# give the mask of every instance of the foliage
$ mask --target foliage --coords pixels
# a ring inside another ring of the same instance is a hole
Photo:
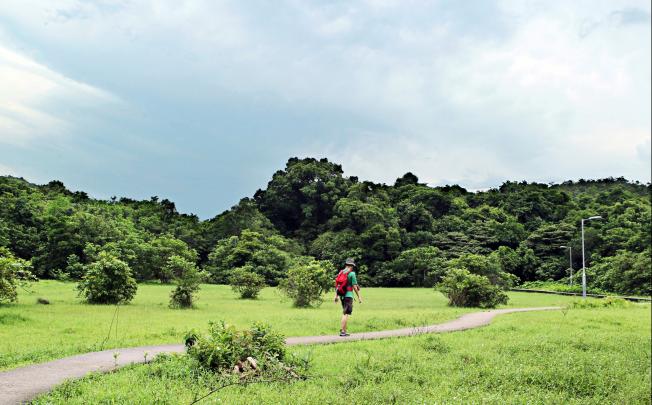
[[[327,290],[333,286],[333,281],[329,276],[324,263],[309,259],[301,259],[295,261],[288,271],[287,278],[281,281],[279,288],[283,293],[293,301],[294,306],[299,307],[319,306],[322,302],[323,295]]]
[[[633,306],[633,304],[626,300],[621,298],[613,297],[607,297],[602,299],[582,299],[573,301],[569,306],[571,308],[580,309],[603,308],[628,308]]]
[[[606,258],[602,261],[594,266],[592,272],[597,275],[597,279],[594,284],[605,290],[623,294],[634,294],[648,296],[652,295],[652,275],[651,250],[649,248],[640,253],[635,253],[624,251],[620,251],[614,256]]]
[[[238,330],[233,326],[222,322],[209,322],[208,333],[204,335],[194,331],[188,332],[185,338],[188,355],[197,360],[200,365],[206,369],[216,372],[231,372],[235,366],[244,364],[249,357],[256,360],[258,367],[264,369],[284,360],[286,355],[286,350],[283,336],[273,331],[270,326],[262,323],[254,323],[249,330]]]
[[[16,257],[6,248],[0,247],[0,304],[4,303],[17,301],[17,291],[19,287],[26,288],[31,281],[35,281],[35,278],[31,272],[31,263]]]
[[[520,285],[519,288],[537,290],[552,291],[557,292],[582,293],[582,287],[579,276],[575,278],[575,283],[570,286],[567,280],[559,281],[532,281],[526,282]],[[598,294],[602,295],[612,293],[595,287],[587,287],[587,293],[592,294]]]
[[[171,256],[165,266],[164,271],[175,279],[177,284],[176,288],[172,292],[170,298],[170,307],[177,308],[189,308],[193,307],[195,299],[195,294],[199,291],[201,282],[206,278],[206,274],[200,271],[194,263],[187,260],[180,256]]]
[[[209,255],[209,260],[207,268],[211,275],[211,280],[216,283],[227,283],[229,276],[233,269],[249,265],[255,273],[261,275],[269,285],[277,285],[280,280],[285,277],[291,258],[299,251],[298,247],[292,242],[278,235],[266,235],[253,231],[243,230],[240,236],[233,236],[227,239],[220,240],[213,250]]]
[[[331,218],[333,208],[338,199],[345,196],[350,181],[342,176],[342,166],[330,162],[326,159],[317,160],[312,158],[300,159],[292,158],[287,161],[285,169],[277,171],[273,176],[266,189],[256,191],[254,198],[260,209],[284,236],[294,236],[305,241],[311,240],[324,230],[326,222]]]
[[[440,280],[445,270],[445,258],[440,250],[435,247],[430,246],[414,248],[404,251],[395,259],[385,265],[378,275],[378,279],[381,284],[387,286],[431,286]]]
[[[124,262],[105,252],[100,252],[96,261],[87,266],[87,270],[85,274],[78,284],[77,288],[80,296],[84,296],[87,302],[101,304],[124,304],[130,302],[135,295],[137,288],[136,282],[128,265]]]
[[[470,273],[486,277],[491,283],[504,289],[512,287],[516,280],[515,276],[502,270],[500,261],[496,254],[492,254],[486,256],[474,254],[466,254],[448,261],[443,265],[448,269],[458,269],[460,268],[468,270]]]
[[[272,177],[266,188],[213,218],[201,222],[196,216],[179,213],[172,201],[155,197],[140,201],[127,198],[93,199],[82,191],[72,192],[57,180],[40,186],[9,176],[0,177],[0,246],[8,248],[16,258],[30,261],[37,277],[79,279],[102,250],[127,263],[138,281],[158,280],[167,284],[175,278],[163,270],[170,256],[178,255],[211,272],[211,283],[227,283],[231,270],[248,264],[272,286],[283,280],[293,258],[308,253],[316,259],[329,261],[339,267],[347,256],[356,258],[360,280],[367,285],[392,286],[419,286],[436,282],[442,271],[427,272],[415,261],[416,249],[435,247],[446,261],[468,255],[497,256],[503,272],[517,276],[520,281],[560,281],[569,275],[568,251],[559,246],[572,247],[571,267],[578,270],[582,263],[579,227],[581,219],[600,214],[603,219],[585,224],[585,255],[589,287],[616,290],[622,294],[641,294],[649,290],[650,262],[642,259],[652,243],[650,186],[616,178],[547,184],[510,181],[488,191],[470,192],[459,186],[430,187],[408,172],[390,186],[344,176],[341,166],[325,159],[293,158]]]
[[[474,274],[463,268],[450,268],[436,288],[449,298],[449,305],[461,307],[471,307],[492,308],[498,305],[507,303],[508,297],[501,288],[491,283],[488,277],[482,275]]]
[[[247,299],[256,299],[259,293],[265,286],[265,281],[262,276],[254,272],[253,266],[249,265],[245,265],[245,266],[234,269],[231,273],[228,280],[233,290],[240,295],[240,298]]]

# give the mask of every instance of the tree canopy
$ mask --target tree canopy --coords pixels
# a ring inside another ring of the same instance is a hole
[[[356,259],[361,284],[385,286],[430,286],[439,281],[449,260],[466,260],[455,265],[473,272],[476,264],[516,276],[518,282],[534,280],[565,280],[568,276],[568,252],[559,246],[569,246],[573,249],[572,263],[575,270],[581,267],[580,219],[599,214],[604,220],[588,222],[585,231],[586,263],[590,268],[589,285],[622,293],[650,294],[651,225],[650,185],[614,178],[547,184],[509,181],[488,191],[470,192],[456,184],[432,188],[410,172],[398,178],[391,186],[345,176],[341,166],[326,159],[290,158],[284,169],[274,173],[266,188],[256,191],[251,198],[245,197],[232,208],[204,222],[194,215],[179,213],[173,201],[155,196],[141,201],[128,198],[94,199],[82,191],[69,191],[60,180],[39,186],[11,176],[0,177],[0,247],[17,260],[30,261],[34,274],[42,278],[64,277],[81,280],[94,262],[109,256],[129,267],[135,280],[169,282],[175,278],[167,265],[171,257],[178,257],[208,271],[211,282],[226,283],[233,269],[246,267],[263,277],[266,283],[274,286],[285,279],[293,261],[306,255],[332,264],[332,275],[348,256]]]

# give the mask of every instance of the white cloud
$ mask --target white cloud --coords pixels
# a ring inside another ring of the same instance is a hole
[[[97,3],[70,0],[58,4],[58,9],[42,6],[40,2],[9,1],[4,12],[47,46],[71,48],[82,56],[75,67],[100,81],[112,84],[111,92],[131,91],[150,100],[167,98],[182,106],[201,99],[202,107],[234,94],[258,104],[285,104],[289,110],[309,105],[314,110],[342,111],[369,125],[339,127],[346,141],[308,140],[287,154],[327,155],[337,161],[343,155],[345,170],[368,179],[390,181],[410,169],[429,182],[453,181],[478,188],[498,179],[556,179],[620,174],[649,181],[649,161],[640,158],[650,138],[650,24],[643,18],[651,7],[647,1],[484,1],[469,7],[465,2],[435,3],[384,1],[346,2],[319,6],[303,2],[276,3],[271,6],[196,1]],[[15,139],[54,129],[63,134],[72,123],[42,107],[41,101],[59,92],[71,99],[105,100],[102,93],[28,60],[0,74],[0,88],[10,80],[19,98],[0,89],[0,126]],[[103,63],[113,69],[99,69]]]
[[[57,107],[48,104],[54,101],[64,104],[65,108],[70,108],[74,105],[83,105],[103,103],[113,103],[117,101],[112,95],[101,90],[66,77],[9,48],[0,46],[0,143],[19,145],[26,145],[34,139],[65,135],[70,131],[74,123],[57,115]]]

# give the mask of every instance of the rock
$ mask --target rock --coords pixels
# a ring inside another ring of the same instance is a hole
[[[252,369],[257,370],[257,362],[254,358],[250,357],[247,357],[246,361],[250,364]]]

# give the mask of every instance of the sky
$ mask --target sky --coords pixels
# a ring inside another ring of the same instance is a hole
[[[430,185],[458,184],[472,190],[496,187],[506,180],[550,182],[615,176],[649,183],[651,174],[651,45],[650,2],[622,0],[413,1],[407,0],[323,1],[56,0],[3,0],[0,9],[0,175],[20,176],[38,184],[61,179],[71,190],[84,190],[94,197],[169,198],[180,211],[210,218],[266,185],[275,171],[283,168],[289,156],[325,158],[341,164],[346,175],[389,184],[409,170]]]

